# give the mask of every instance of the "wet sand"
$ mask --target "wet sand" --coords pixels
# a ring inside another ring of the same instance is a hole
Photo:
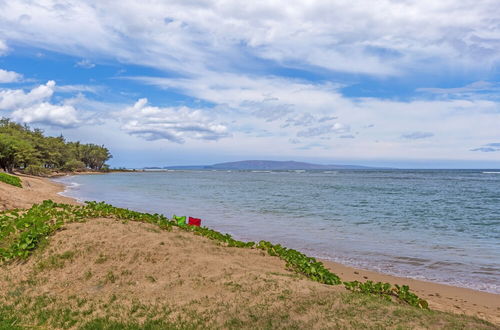
[[[489,321],[500,326],[500,295],[464,288],[424,281],[383,274],[376,272],[349,267],[341,264],[325,260],[322,260],[326,267],[346,281],[365,281],[370,280],[378,283],[378,281],[401,285],[407,285],[420,297],[427,300],[431,309],[475,316]]]

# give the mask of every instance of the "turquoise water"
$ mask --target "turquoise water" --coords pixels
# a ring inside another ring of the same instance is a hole
[[[500,293],[500,171],[428,171],[424,170],[346,171],[317,172],[183,171],[122,173],[74,176],[56,179],[68,186],[64,194],[82,200],[105,201],[114,205],[142,211],[195,216],[203,219],[203,225],[228,233],[239,239],[257,241],[263,239],[298,249],[310,255],[366,269],[496,293]]]

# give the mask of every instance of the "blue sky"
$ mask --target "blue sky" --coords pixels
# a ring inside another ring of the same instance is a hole
[[[50,135],[62,134],[69,139],[106,145],[114,156],[110,165],[130,167],[201,164],[247,159],[295,160],[328,163],[423,168],[500,168],[500,13],[495,0],[471,1],[367,1],[121,1],[119,6],[103,1],[0,1],[0,111],[2,116],[43,129]]]

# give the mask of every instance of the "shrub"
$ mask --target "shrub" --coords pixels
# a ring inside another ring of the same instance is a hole
[[[19,177],[15,176],[5,173],[0,173],[0,181],[18,187],[22,188],[22,186],[21,181]]]
[[[74,172],[77,171],[82,171],[86,169],[85,164],[81,161],[74,159],[67,161],[61,168],[62,171]]]
[[[40,165],[29,165],[25,170],[24,168],[24,173],[29,174],[27,175],[42,176],[48,176],[50,172],[49,170],[44,167]]]

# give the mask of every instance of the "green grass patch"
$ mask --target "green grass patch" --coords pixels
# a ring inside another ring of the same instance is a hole
[[[50,256],[46,259],[39,262],[37,265],[36,269],[39,271],[49,270],[54,269],[59,269],[64,267],[67,261],[72,261],[74,257],[75,253],[75,252],[71,251],[67,251],[61,254],[55,254]]]
[[[0,172],[0,181],[17,187],[22,188],[21,180],[19,177],[12,175],[6,173]]]
[[[112,296],[106,299],[81,300],[78,297],[63,299],[42,295],[35,297],[22,297],[9,303],[0,303],[0,329],[51,329],[55,328],[98,329],[268,329],[459,329],[496,329],[491,323],[468,316],[418,309],[407,305],[395,304],[372,296],[359,293],[342,293],[333,292],[307,296],[290,294],[286,299],[279,299],[280,292],[251,303],[243,299],[224,302],[213,300],[196,301],[207,306],[201,310],[188,304],[174,308],[162,302],[152,303],[129,302],[124,304],[121,297]]]

